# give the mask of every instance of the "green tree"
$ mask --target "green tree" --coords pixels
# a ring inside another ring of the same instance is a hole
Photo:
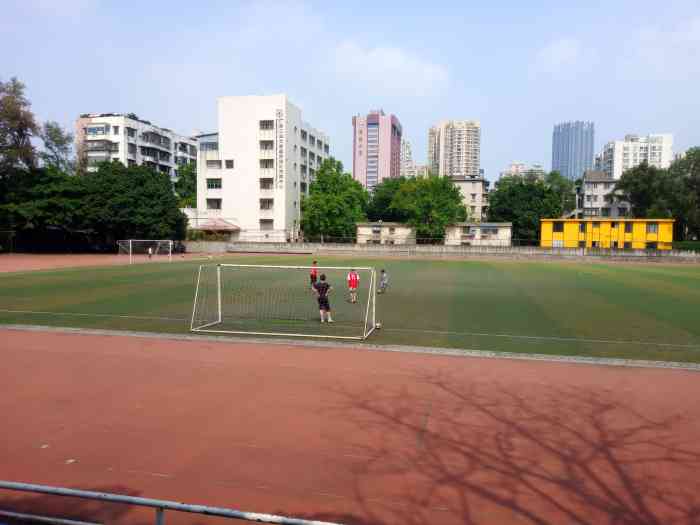
[[[71,159],[71,149],[73,141],[73,135],[69,132],[64,131],[62,127],[56,122],[52,121],[47,121],[43,125],[39,133],[44,145],[44,150],[38,153],[45,167],[46,166],[51,166],[67,172],[73,172],[74,164]]]
[[[615,192],[619,199],[630,203],[632,216],[642,218],[664,218],[671,217],[672,213],[671,209],[673,198],[672,194],[674,185],[669,175],[668,171],[651,166],[644,162],[639,165],[624,172],[615,185]]]
[[[30,104],[24,93],[25,85],[17,79],[13,78],[9,81],[4,83],[0,80],[0,177],[9,175],[11,169],[16,168],[32,169],[35,165],[35,151],[31,141],[32,137],[38,133],[38,128],[33,114],[30,108]]]
[[[399,178],[387,178],[375,187],[371,195],[367,211],[368,220],[375,221],[381,220],[388,222],[406,222],[408,219],[407,211],[390,207],[395,196],[399,191],[402,185],[409,181],[404,177]]]
[[[674,237],[679,240],[692,239],[700,239],[700,146],[688,150],[683,157],[675,160],[671,165],[668,171],[669,175],[669,185],[671,193],[671,206],[672,216],[676,219]]]
[[[179,199],[179,208],[195,208],[197,200],[197,177],[196,164],[192,163],[189,163],[184,165],[179,166],[177,172],[178,177],[174,185],[174,189]]]
[[[315,179],[310,185],[308,197],[302,200],[302,229],[306,238],[321,238],[354,239],[356,235],[356,223],[366,220],[366,213],[369,197],[367,191],[348,173],[344,173],[342,163],[333,158],[324,160],[317,172]]]
[[[445,230],[448,225],[467,220],[467,213],[459,190],[449,177],[429,176],[408,179],[403,182],[391,201],[390,211],[398,216],[406,217],[409,224],[415,228],[418,242],[437,242],[444,238]]]
[[[563,208],[561,194],[541,181],[531,180],[524,180],[519,177],[504,177],[496,182],[495,188],[489,195],[489,203],[488,216],[489,220],[499,222],[512,222],[513,226],[512,232],[514,241],[529,243],[535,243],[539,237],[541,219],[558,217],[562,216]]]
[[[545,175],[544,180],[544,184],[558,195],[562,204],[562,213],[567,213],[574,210],[576,206],[576,202],[575,181],[563,176],[556,170]]]
[[[165,239],[180,240],[184,238],[186,226],[186,217],[178,210],[178,200],[172,190],[172,185],[168,175],[144,166],[125,167],[120,162],[106,162],[101,164],[96,172],[88,173],[81,177],[86,187],[83,210],[85,223],[107,244],[111,245],[120,238]]]

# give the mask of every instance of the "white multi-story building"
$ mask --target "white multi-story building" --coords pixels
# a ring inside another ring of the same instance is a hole
[[[673,160],[673,134],[651,134],[641,137],[637,135],[626,135],[623,141],[612,141],[607,143],[600,154],[595,157],[595,170],[607,172],[613,179],[619,179],[625,171],[646,162],[651,166],[663,169],[668,168]]]
[[[405,177],[415,177],[417,174],[417,168],[415,163],[412,157],[412,150],[410,142],[402,138],[401,145],[400,168],[400,176]]]
[[[485,179],[482,174],[479,178],[461,179],[453,179],[454,184],[459,188],[462,198],[463,203],[466,207],[469,214],[469,220],[479,222],[486,218],[488,207],[488,201],[489,181]]]
[[[609,173],[601,171],[592,170],[585,172],[582,181],[582,190],[577,196],[577,208],[573,215],[579,218],[594,217],[625,217],[629,215],[630,203],[620,201],[615,198],[615,181]]]
[[[103,161],[117,160],[126,166],[147,165],[174,178],[177,176],[177,166],[197,162],[197,142],[195,138],[183,136],[165,128],[157,126],[132,114],[101,113],[103,114],[83,114],[76,121],[75,143],[78,156],[85,161],[88,171],[97,170],[96,165]]]
[[[428,132],[428,164],[433,174],[441,176],[448,176],[455,179],[476,178],[480,177],[480,122],[471,120],[451,120],[442,122],[430,128]]]
[[[218,132],[199,136],[200,150],[197,189],[197,228],[232,232],[231,240],[284,242],[298,239],[300,234],[301,201],[323,160],[329,158],[329,141],[327,135],[303,121],[301,109],[290,102],[285,94],[266,96],[231,96],[218,98]]]
[[[545,171],[542,164],[535,163],[530,165],[520,162],[512,162],[505,170],[500,173],[499,177],[513,176],[517,176],[525,178],[530,178],[539,180],[543,180],[545,175]]]

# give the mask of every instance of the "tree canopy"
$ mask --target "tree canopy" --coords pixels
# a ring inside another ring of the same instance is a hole
[[[428,176],[404,179],[395,193],[388,210],[395,216],[406,217],[408,224],[415,228],[417,240],[425,242],[435,242],[443,239],[446,227],[457,222],[461,222],[467,220],[467,213],[459,190],[449,177]]]
[[[369,198],[366,190],[348,173],[344,173],[342,163],[330,157],[324,161],[316,173],[315,179],[309,187],[309,196],[302,200],[302,228],[305,238],[312,239],[323,237],[349,241],[356,237],[356,223],[366,220],[366,212]]]
[[[24,93],[25,85],[17,79],[13,78],[7,82],[0,81],[0,176],[8,173],[12,168],[23,168],[27,169],[35,167],[35,150],[30,139],[38,134],[39,130],[32,112],[30,108],[30,104]]]
[[[529,243],[534,243],[539,239],[540,225],[540,219],[547,218],[560,217],[564,210],[562,192],[544,182],[535,180],[528,180],[515,176],[503,177],[496,182],[495,189],[489,194],[489,202],[488,217],[490,221],[503,222],[512,222],[513,226],[512,234],[514,241]]]
[[[195,208],[197,204],[197,178],[196,165],[193,163],[189,163],[184,165],[179,166],[177,172],[178,177],[174,185],[174,188],[179,198],[179,204],[180,208]]]
[[[73,171],[74,167],[71,157],[71,151],[73,140],[73,136],[70,132],[65,132],[61,126],[56,122],[52,121],[48,121],[43,124],[39,134],[44,146],[44,150],[39,152],[39,156],[44,166],[50,166],[69,172]]]
[[[406,210],[391,207],[394,198],[399,191],[402,185],[409,181],[404,177],[397,178],[386,178],[379,184],[375,186],[371,195],[367,211],[368,220],[375,221],[381,220],[387,222],[406,222],[409,218]]]

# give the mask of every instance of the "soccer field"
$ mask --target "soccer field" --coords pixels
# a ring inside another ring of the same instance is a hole
[[[700,362],[700,269],[696,266],[670,266],[655,264],[611,264],[501,260],[442,261],[329,257],[317,257],[320,265],[386,267],[392,284],[388,294],[377,296],[377,319],[384,327],[370,336],[368,343],[457,348],[475,350]],[[172,262],[0,274],[0,323],[44,325],[178,333],[189,332],[197,270],[201,261]],[[312,256],[231,256],[207,262],[288,265],[309,265]],[[331,282],[336,287],[335,304],[342,300],[345,282]],[[342,308],[335,317],[342,331]],[[329,334],[337,327],[326,326]],[[313,312],[313,297],[308,298]],[[309,286],[305,279],[299,286]]]

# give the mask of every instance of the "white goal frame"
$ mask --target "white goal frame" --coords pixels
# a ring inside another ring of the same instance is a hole
[[[133,251],[134,243],[157,243],[159,246],[162,243],[166,245],[168,249],[167,253],[169,262],[172,262],[172,256],[174,241],[167,239],[129,239],[125,240],[118,240],[117,244],[120,250],[123,246],[129,255],[129,264],[134,264],[134,255]]]
[[[198,270],[190,329],[193,332],[227,334],[271,336],[309,338],[356,340],[366,340],[376,328],[376,270],[372,267],[349,267],[315,266],[265,265],[239,264],[216,264],[216,271],[218,320],[196,326],[195,323],[197,303],[202,270],[206,265],[200,265]],[[302,270],[334,270],[349,271],[353,269],[370,272],[370,277],[368,299],[364,317],[364,323],[363,336],[345,336],[329,334],[319,334],[230,330],[216,329],[216,325],[223,323],[222,300],[222,289],[221,270],[228,267],[237,268],[256,268]]]

